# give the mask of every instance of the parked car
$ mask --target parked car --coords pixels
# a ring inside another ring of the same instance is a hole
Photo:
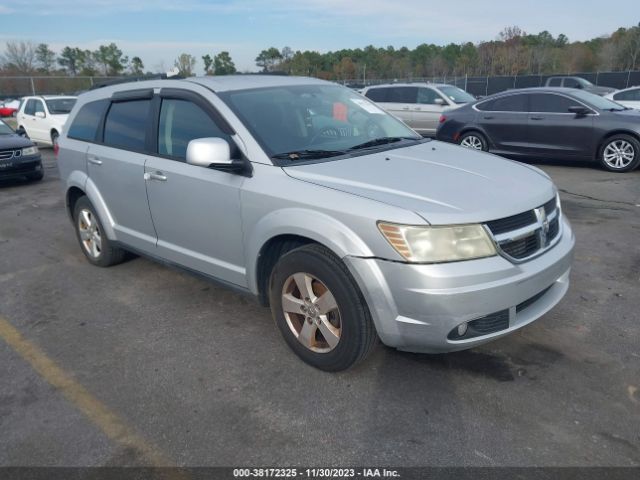
[[[58,164],[66,192],[66,203],[82,251],[90,263],[104,267],[123,261],[126,249],[200,273],[233,288],[252,294],[271,309],[276,324],[292,350],[310,365],[332,371],[344,369],[365,358],[379,338],[388,346],[416,352],[443,352],[471,348],[519,329],[549,311],[567,292],[574,236],[561,210],[556,187],[542,170],[490,155],[424,139],[370,101],[347,88],[318,79],[244,75],[149,81],[107,87],[81,95],[60,138]]]
[[[640,86],[635,86],[637,87],[633,87],[611,93],[604,97],[629,108],[640,110]]]
[[[437,134],[438,139],[446,142],[457,143],[465,147],[513,157],[529,157],[591,161],[598,161],[603,168],[616,172],[629,172],[640,164],[640,112],[632,110],[599,96],[580,90],[561,88],[533,88],[510,91],[492,96],[448,113],[442,117]]]
[[[70,112],[76,101],[77,97],[69,96],[31,96],[23,99],[17,115],[18,128],[22,128],[33,141],[42,144],[55,146]]]
[[[0,117],[10,117],[14,115],[18,111],[20,104],[20,100],[9,99],[4,101],[0,104]]]
[[[558,87],[578,89],[581,90],[598,95],[603,96],[616,91],[616,89],[602,86],[597,86],[582,77],[572,76],[554,76],[548,78],[545,83],[545,87]]]
[[[391,84],[366,87],[361,93],[375,102],[388,112],[400,119],[423,136],[434,136],[438,125],[438,121],[442,113],[470,102],[475,102],[475,98],[460,88],[451,85],[441,84],[413,83],[415,84]]]
[[[0,119],[0,180],[19,178],[27,178],[31,180],[41,180],[44,173],[41,158],[38,148],[29,139],[19,135]]]

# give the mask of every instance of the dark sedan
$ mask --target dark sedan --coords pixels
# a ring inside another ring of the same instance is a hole
[[[441,118],[436,137],[439,140],[459,144],[465,147],[486,151],[510,157],[527,157],[597,161],[607,170],[618,172],[629,172],[640,164],[640,111],[630,109],[599,96],[583,91],[564,88],[534,88],[504,92],[445,113]]]
[[[18,178],[27,178],[31,180],[41,180],[43,177],[43,169],[41,157],[38,149],[31,140],[20,135],[15,132],[6,124],[0,120],[0,180]]]

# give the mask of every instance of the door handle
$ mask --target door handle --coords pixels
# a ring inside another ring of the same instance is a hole
[[[88,158],[88,162],[95,165],[102,165],[103,162],[97,157],[93,156],[89,156]]]
[[[402,110],[407,111],[409,110],[409,107],[402,107]]]
[[[484,116],[483,118],[486,120],[491,120],[495,118],[492,116]]]
[[[167,181],[167,177],[161,172],[156,172],[152,173],[148,172],[144,172],[144,180],[148,181],[151,180],[163,181]]]
[[[532,120],[537,120],[535,121],[543,120],[546,118],[544,117],[537,116],[533,116],[529,118]]]

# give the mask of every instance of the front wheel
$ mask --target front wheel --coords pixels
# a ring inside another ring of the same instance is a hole
[[[458,142],[460,146],[471,149],[481,151],[488,151],[488,144],[487,140],[484,135],[478,132],[473,131],[465,133],[459,138]]]
[[[599,159],[601,166],[607,170],[615,172],[627,172],[636,168],[640,162],[640,142],[636,139],[628,135],[616,135],[606,140],[599,153]]]
[[[272,272],[270,284],[270,301],[273,318],[290,348],[305,362],[319,369],[327,371],[339,371],[344,370],[363,360],[371,351],[377,340],[377,335],[366,304],[363,297],[345,265],[331,251],[320,245],[314,244],[300,247],[283,255]]]

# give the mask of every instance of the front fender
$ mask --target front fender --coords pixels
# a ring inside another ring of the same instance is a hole
[[[340,258],[347,256],[370,257],[374,256],[372,251],[362,239],[352,230],[344,224],[329,215],[305,208],[287,208],[274,211],[263,217],[245,235],[246,242],[245,247],[247,262],[247,279],[250,290],[254,293],[258,294],[257,275],[257,263],[261,249],[269,240],[280,235],[295,235],[305,237],[324,245]]]

